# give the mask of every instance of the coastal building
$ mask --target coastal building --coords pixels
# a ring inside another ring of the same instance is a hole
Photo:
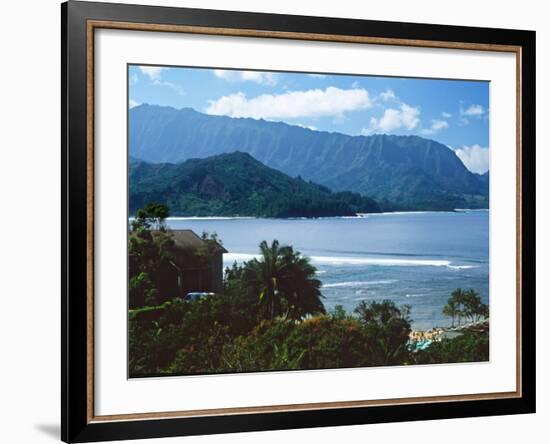
[[[182,298],[186,297],[189,293],[212,293],[221,292],[223,288],[223,254],[228,252],[221,244],[212,240],[204,240],[192,230],[170,230],[173,236],[174,244],[171,249],[172,259],[170,262],[173,268],[178,297]]]

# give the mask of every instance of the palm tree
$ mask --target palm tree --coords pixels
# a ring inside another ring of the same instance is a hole
[[[457,302],[452,298],[450,298],[447,303],[442,310],[444,315],[448,316],[452,318],[452,323],[451,327],[455,327],[455,319],[460,313]]]
[[[462,317],[471,322],[476,322],[489,317],[489,309],[488,305],[483,303],[479,293],[473,289],[464,290],[460,288],[458,288],[452,292],[451,295],[443,309],[443,314],[444,314],[453,318],[453,327],[454,325],[454,318],[458,317],[460,326]]]
[[[458,318],[458,324],[461,325],[462,318],[466,316],[465,305],[466,295],[466,291],[460,288],[458,288],[452,292],[447,304],[453,304],[455,309],[455,313]]]
[[[489,309],[488,305],[484,304],[479,293],[473,289],[470,289],[465,292],[464,296],[464,300],[465,312],[471,321],[472,322],[477,322],[483,319],[488,318],[489,314]]]
[[[260,250],[262,256],[260,260],[255,258],[245,263],[243,272],[242,279],[246,287],[258,294],[260,304],[266,307],[267,318],[272,319],[279,310],[280,301],[278,299],[279,293],[278,284],[278,280],[280,273],[277,261],[279,254],[279,245],[278,241],[274,240],[270,248],[265,240],[260,243]]]
[[[266,318],[272,320],[277,316],[283,316],[288,319],[299,319],[308,314],[325,312],[324,307],[321,301],[320,281],[314,278],[316,269],[310,264],[308,259],[302,256],[299,252],[295,252],[291,246],[280,246],[278,240],[274,240],[270,246],[265,240],[260,245],[261,258],[246,262],[243,267],[242,280],[245,287],[257,294],[259,298],[259,303],[265,307]]]
[[[315,278],[316,268],[310,264],[309,258],[302,256],[299,252],[295,252],[292,247],[284,247],[279,251],[281,252],[282,274],[280,281],[280,287],[281,293],[284,297],[285,318],[296,319],[300,319],[309,314],[321,313],[325,313],[325,309],[321,299],[322,296],[320,290],[321,282]]]

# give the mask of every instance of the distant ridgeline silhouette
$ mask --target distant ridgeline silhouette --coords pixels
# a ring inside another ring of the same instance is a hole
[[[451,149],[435,141],[415,136],[378,135],[366,136],[354,136],[312,130],[279,122],[202,114],[190,108],[178,109],[151,105],[139,105],[129,111],[129,149],[131,158],[151,163],[175,163],[195,158],[202,158],[238,151],[249,154],[256,160],[293,178],[297,177],[320,184],[334,191],[351,191],[375,199],[384,210],[451,210],[457,208],[488,208],[488,173],[481,175],[470,172]]]

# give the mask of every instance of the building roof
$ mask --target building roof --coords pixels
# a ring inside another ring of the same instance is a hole
[[[182,230],[170,230],[176,247],[185,250],[190,250],[195,251],[204,244],[204,240],[199,236],[192,230],[188,229]],[[223,254],[228,252],[221,244],[217,243],[216,244],[218,247],[218,251]]]

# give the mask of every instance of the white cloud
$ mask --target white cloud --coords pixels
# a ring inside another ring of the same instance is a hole
[[[277,79],[274,73],[254,71],[245,71],[225,70],[217,69],[212,71],[216,77],[224,79],[231,82],[251,81],[256,83],[261,84],[272,86],[277,85]]]
[[[182,96],[185,95],[185,91],[181,86],[171,82],[161,80],[161,73],[169,68],[150,66],[139,66],[139,68],[143,74],[147,76],[151,81],[155,85],[167,87],[175,91],[177,94]]]
[[[313,74],[306,74],[310,77],[317,78],[324,78],[327,76],[323,74],[317,74],[311,73]]]
[[[138,83],[139,79],[136,73],[135,72],[130,76],[129,81],[130,85],[136,85]]]
[[[325,89],[314,89],[303,91],[291,91],[276,95],[264,94],[248,99],[244,93],[240,92],[222,97],[216,100],[209,101],[209,105],[206,110],[207,114],[224,115],[232,117],[246,117],[272,119],[296,118],[326,116],[341,116],[346,112],[369,108],[372,104],[367,90],[363,89],[342,89],[331,86]]]
[[[167,68],[152,66],[139,66],[139,68],[143,74],[149,77],[151,81],[159,80],[161,75],[162,71],[166,69]]]
[[[154,82],[153,80],[153,84],[170,88],[175,91],[178,95],[182,96],[185,95],[185,91],[181,86],[171,82],[159,80],[155,80]]]
[[[456,155],[460,158],[463,163],[470,171],[481,174],[485,173],[489,168],[489,150],[486,146],[485,148],[477,144],[470,146],[465,146],[465,145],[461,148],[455,150]]]
[[[381,93],[380,96],[382,99],[382,100],[386,102],[390,100],[395,99],[397,98],[393,90],[389,89],[387,89],[387,90]]]
[[[448,128],[448,122],[445,120],[436,119],[431,121],[431,125],[429,128],[425,128],[420,132],[423,134],[428,135],[432,135],[440,131],[440,130]]]
[[[358,81],[356,80],[357,81],[353,81],[351,85],[353,89],[354,88],[358,88],[360,85]]]
[[[130,110],[132,108],[140,105],[141,104],[136,101],[132,99],[129,99],[129,106]]]
[[[447,112],[443,112],[442,111],[441,116],[446,119],[450,119],[452,116],[452,114]]]
[[[401,103],[398,109],[390,108],[385,110],[383,116],[378,119],[373,116],[370,120],[370,124],[369,128],[365,128],[360,132],[364,135],[372,134],[376,132],[389,133],[399,129],[404,128],[410,131],[417,127],[420,121],[420,112],[419,108],[410,106],[404,103]]]
[[[461,106],[460,110],[460,114],[464,116],[473,117],[478,117],[478,118],[484,115],[485,113],[485,108],[481,105],[477,104],[473,104],[471,105],[465,109]]]

